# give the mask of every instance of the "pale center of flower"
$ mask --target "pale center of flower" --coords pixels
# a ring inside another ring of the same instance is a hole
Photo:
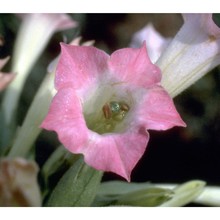
[[[135,108],[135,103],[133,97],[133,90],[128,86],[126,82],[118,82],[112,79],[107,78],[99,81],[102,81],[96,86],[89,88],[88,91],[84,97],[82,105],[83,107],[83,114],[87,127],[91,130],[99,134],[112,133],[120,133],[125,131],[130,125],[131,119]]]
[[[116,131],[116,127],[121,124],[129,111],[130,107],[129,106],[126,102],[122,101],[117,101],[114,100],[107,102],[103,105],[101,109],[98,109],[98,111],[91,115],[90,113],[89,117],[85,115],[86,123],[88,128],[91,130],[100,134],[108,133]]]

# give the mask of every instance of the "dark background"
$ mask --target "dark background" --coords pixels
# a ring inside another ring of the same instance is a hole
[[[220,79],[219,67],[215,69],[174,99],[177,109],[187,125],[187,128],[174,128],[164,132],[154,131],[150,131],[150,140],[146,152],[132,173],[132,181],[170,182],[179,183],[193,179],[199,179],[204,180],[209,184],[220,184],[220,176],[219,172],[220,164]],[[181,15],[177,14],[74,14],[70,15],[79,22],[80,26],[75,29],[55,34],[32,71],[24,88],[20,101],[18,123],[21,124],[24,117],[36,91],[45,74],[45,70],[50,61],[59,54],[59,42],[62,41],[64,34],[67,38],[68,42],[78,35],[83,36],[83,41],[90,40],[95,40],[95,46],[110,53],[120,48],[128,46],[134,33],[144,27],[148,22],[152,22],[157,30],[165,37],[173,37],[181,26],[183,22]],[[15,39],[20,22],[18,18],[11,14],[2,14],[0,17],[0,33],[6,43],[0,47],[0,58],[11,55]],[[56,135],[48,132],[43,131],[36,143],[36,158],[40,166],[41,166],[52,151],[57,142]],[[122,179],[115,174],[107,173],[104,176],[103,181],[117,179]],[[10,62],[5,68],[10,68]]]

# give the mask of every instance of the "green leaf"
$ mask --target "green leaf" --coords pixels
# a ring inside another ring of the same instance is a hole
[[[6,156],[9,150],[10,149],[13,142],[13,139],[16,132],[15,120],[11,121],[13,122],[9,124],[7,124],[5,114],[3,110],[4,109],[0,109],[0,120],[1,124],[0,129],[0,155],[2,156]]]
[[[47,198],[50,193],[52,192],[56,185],[58,181],[63,175],[70,167],[74,162],[78,160],[81,155],[76,155],[71,153],[66,150],[64,146],[60,146],[54,151],[46,161],[41,169],[39,179],[40,177],[42,194],[44,198]]]
[[[191,202],[197,198],[203,191],[206,184],[204,181],[197,180],[193,180],[180,185],[173,189],[174,193],[173,198],[168,201],[162,204],[161,206],[170,207],[176,207],[183,206]]]
[[[102,172],[94,169],[85,164],[82,158],[81,158],[76,161],[62,177],[53,191],[46,204],[46,206],[72,207],[73,206],[78,207],[82,207],[82,206],[86,207],[90,206],[94,199],[97,191],[97,188],[100,182],[102,176]]]
[[[50,176],[57,172],[64,164],[69,164],[69,166],[74,163],[74,158],[75,160],[79,157],[70,153],[62,146],[60,146],[55,150],[47,160],[43,166],[41,170],[41,173],[44,181],[46,185],[48,184],[48,180]]]

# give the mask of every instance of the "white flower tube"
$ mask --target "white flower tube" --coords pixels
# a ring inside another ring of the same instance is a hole
[[[64,14],[26,14],[22,16],[23,20],[21,26],[19,30],[14,49],[12,60],[12,70],[10,71],[17,73],[15,80],[11,83],[6,92],[4,97],[2,106],[4,110],[5,118],[7,124],[9,125],[17,105],[19,97],[28,74],[48,42],[54,32],[74,27],[76,26],[76,22],[71,19],[71,18]]]
[[[156,63],[160,68],[162,72],[162,85],[169,93],[173,98],[191,85],[220,63],[220,28],[213,22],[211,14],[183,14],[184,22],[182,27],[175,37],[164,52]]]

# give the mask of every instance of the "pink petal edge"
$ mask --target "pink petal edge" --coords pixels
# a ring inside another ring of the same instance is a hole
[[[88,84],[92,83],[98,79],[100,74],[104,74],[107,69],[107,59],[110,57],[106,53],[92,46],[82,46],[68,45],[61,42],[61,56],[58,65],[56,73],[55,84],[55,88],[58,90],[63,87],[70,85],[75,89],[81,89],[86,88]]]
[[[74,153],[80,153],[82,148],[86,143],[88,139],[88,129],[86,126],[85,121],[83,117],[81,102],[75,94],[74,90],[71,88],[64,88],[59,90],[53,99],[48,113],[46,117],[43,121],[40,127],[48,130],[52,130],[57,132],[60,142],[69,150]]]
[[[91,131],[88,147],[84,149],[82,153],[84,154],[86,163],[96,169],[115,173],[123,177],[130,182],[130,178],[131,172],[144,153],[146,149],[147,144],[149,140],[149,134],[143,129],[138,128],[134,129],[135,128],[130,128],[127,132],[120,134],[113,134],[99,135]]]
[[[148,56],[147,51],[146,44],[144,41],[141,48],[135,49],[137,48],[126,48],[118,50],[113,53],[110,58],[109,64],[109,68],[114,75],[121,81],[128,82],[134,85],[136,85],[142,87],[147,87],[160,82],[161,80],[161,73],[159,68],[151,62]]]
[[[137,108],[135,115],[137,115],[139,121],[145,123],[146,127],[146,129],[159,130],[166,130],[171,128],[175,126],[179,126],[186,127],[185,123],[181,118],[175,107],[174,103],[172,99],[166,91],[160,86],[155,86],[151,88],[150,87],[147,92],[139,106]]]

